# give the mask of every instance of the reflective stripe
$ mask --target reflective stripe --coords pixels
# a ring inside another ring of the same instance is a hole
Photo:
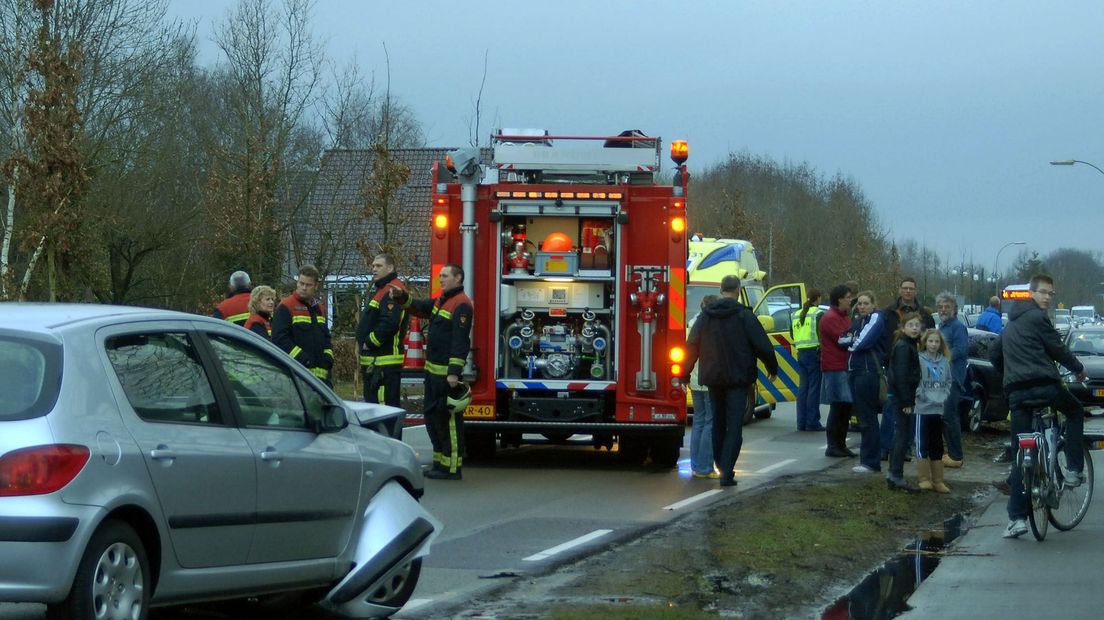
[[[319,324],[323,324],[324,325],[326,321],[326,317],[321,314],[319,314],[315,316],[315,322]]]
[[[459,442],[457,423],[457,419],[462,413],[460,414],[449,414],[448,426],[450,454],[446,456],[444,465],[448,468],[450,473],[456,473],[460,467]]]
[[[248,320],[250,313],[246,312],[229,316],[225,318],[226,321],[235,323],[240,322],[244,322]]]
[[[444,309],[438,306],[434,308],[433,315],[438,315],[447,320],[451,320],[452,314],[451,312]]]
[[[369,307],[378,309],[379,308],[379,304],[377,300],[373,299],[368,303]]]
[[[323,380],[327,379],[329,375],[329,371],[323,368],[314,367],[308,370],[311,374]]]
[[[376,347],[378,347],[382,346],[382,343],[380,343],[374,334],[375,333],[370,333],[369,338],[370,342]]]
[[[459,358],[449,357],[449,365],[464,366],[465,362],[464,358]]]
[[[292,358],[296,358],[303,351],[301,347],[297,346],[295,346],[290,350],[289,354]]]
[[[427,360],[425,363],[425,370],[430,373],[435,375],[442,376],[447,375],[447,365],[442,365],[431,362]]]
[[[400,365],[403,361],[403,355],[399,354],[400,355],[393,355],[371,356],[365,355],[359,357],[359,362],[361,366],[379,366]]]
[[[304,316],[305,315],[292,315],[292,323],[308,323],[308,324],[312,322],[312,318],[308,315]]]
[[[328,348],[323,350],[323,354],[329,356],[332,360],[333,356],[333,352],[332,349]]]

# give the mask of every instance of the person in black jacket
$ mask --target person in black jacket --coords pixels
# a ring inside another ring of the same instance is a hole
[[[416,316],[429,319],[427,345],[425,352],[424,419],[432,443],[434,463],[425,476],[432,479],[462,480],[462,456],[464,452],[464,411],[450,411],[448,404],[449,390],[460,384],[471,345],[471,333],[474,308],[473,302],[465,293],[463,287],[465,273],[460,265],[450,263],[444,266],[438,274],[441,294],[435,299],[413,299],[396,281],[389,282],[390,296]]]
[[[917,313],[922,325],[922,330],[937,327],[930,309],[921,305],[917,297],[917,284],[915,278],[910,276],[902,279],[899,286],[899,296],[882,311],[885,322],[884,338],[886,351],[892,351],[893,340],[903,322],[903,318],[906,314]],[[883,409],[880,433],[884,459],[888,458],[895,434],[895,416],[893,412],[897,409],[894,393],[891,389]],[[913,437],[908,442],[912,443]]]
[[[758,374],[756,359],[762,361],[772,382],[776,377],[778,366],[773,347],[764,329],[753,312],[739,302],[740,292],[740,278],[731,275],[723,278],[721,285],[721,299],[704,309],[697,319],[688,337],[686,361],[681,379],[683,384],[689,384],[690,375],[699,359],[702,363],[698,373],[698,382],[708,388],[714,411],[713,448],[716,465],[721,475],[720,486],[735,486],[734,470],[742,444],[742,424]]]
[[[901,327],[897,330],[888,368],[890,392],[896,396],[889,401],[893,404],[894,431],[890,453],[887,485],[890,490],[903,490],[907,492],[917,492],[916,488],[912,486],[905,480],[903,472],[904,462],[909,442],[913,435],[913,409],[915,402],[916,392],[921,380],[921,370],[918,355],[918,339],[923,327],[922,319],[918,313],[910,312],[901,317]]]
[[[396,287],[405,290],[405,284],[397,275],[394,258],[390,254],[382,253],[376,256],[371,265],[374,280],[371,298],[362,311],[356,333],[364,391],[364,402],[380,403],[396,407],[400,407],[401,374],[403,363],[403,347],[402,340],[407,320],[405,311],[400,304],[389,296],[390,285],[394,283]]]
[[[1067,348],[1046,313],[1055,294],[1053,279],[1048,276],[1036,274],[1030,282],[1031,299],[1016,304],[1009,313],[1009,322],[990,351],[990,360],[997,371],[1003,373],[1003,385],[1011,410],[1011,444],[1015,451],[1018,434],[1032,432],[1031,411],[1022,405],[1029,400],[1045,399],[1066,416],[1065,434],[1067,447],[1064,486],[1073,487],[1083,483],[1084,453],[1080,450],[1070,450],[1069,446],[1083,446],[1084,406],[1063,386],[1055,361],[1075,375],[1075,381],[1085,381],[1084,365]],[[1012,467],[1009,498],[1007,508],[1010,521],[1003,537],[1015,539],[1028,531],[1026,520],[1030,507],[1023,490],[1022,474],[1019,467]]]

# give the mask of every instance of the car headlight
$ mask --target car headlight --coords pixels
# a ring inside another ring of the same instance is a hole
[[[1075,375],[1065,368],[1061,366],[1060,371],[1060,377],[1063,383],[1075,383],[1076,379]]]

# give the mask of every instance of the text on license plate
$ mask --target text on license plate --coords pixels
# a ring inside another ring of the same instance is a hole
[[[473,418],[494,419],[494,405],[468,405],[463,416],[466,418]]]
[[[1095,397],[1104,397],[1104,388],[1098,388],[1093,390],[1093,393]]]

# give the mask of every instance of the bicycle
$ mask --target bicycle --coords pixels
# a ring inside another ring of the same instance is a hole
[[[1071,487],[1065,484],[1068,468],[1063,424],[1047,400],[1034,400],[1023,403],[1031,412],[1034,432],[1018,434],[1018,449],[1015,463],[1022,473],[1023,491],[1028,497],[1030,506],[1029,521],[1033,536],[1039,541],[1045,540],[1049,523],[1061,531],[1069,531],[1081,522],[1087,512],[1093,495],[1094,473],[1090,450],[1098,446],[1100,437],[1087,435],[1082,449],[1084,454],[1083,480],[1080,485]]]

